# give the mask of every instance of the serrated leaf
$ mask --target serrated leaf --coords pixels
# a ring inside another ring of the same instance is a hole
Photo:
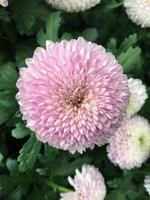
[[[23,199],[21,198],[24,192],[24,194],[26,194],[28,189],[30,185],[30,180],[27,176],[22,174],[17,174],[19,175],[4,176],[0,176],[0,197],[1,199],[14,200],[19,200]]]
[[[96,28],[87,28],[87,29],[83,31],[82,36],[88,41],[95,41],[96,40],[98,36],[98,32]]]
[[[0,67],[0,90],[10,90],[12,92],[14,90],[16,90],[16,82],[18,78],[18,74],[15,68],[14,69],[14,65],[10,63],[7,63]]]
[[[87,163],[87,164],[91,162],[91,158],[87,156],[86,157],[80,158],[77,159],[72,162],[68,163],[64,166],[65,165],[60,166],[60,168],[56,169],[53,173],[53,175],[58,176],[66,176],[72,173],[72,171],[73,173],[75,169],[80,168],[83,164]]]
[[[0,197],[4,197],[7,193],[8,195],[10,191],[11,192],[15,186],[16,186],[17,182],[16,180],[12,179],[12,177],[8,176],[10,177],[4,176],[0,176]]]
[[[128,50],[128,48],[129,48],[136,44],[137,40],[138,40],[137,35],[136,33],[131,35],[127,38],[125,38],[125,39],[121,44],[119,48],[118,52],[123,52]]]
[[[41,1],[37,0],[15,0],[11,6],[12,16],[12,17],[16,23],[17,28],[21,35],[22,34],[26,34],[31,33],[31,30],[35,24],[37,19],[41,19],[46,17],[48,12],[48,11],[42,3],[41,5]]]
[[[14,200],[21,200],[21,198],[23,194],[25,188],[21,185],[18,185],[8,196],[8,200],[11,200],[9,199]]]
[[[36,41],[33,39],[29,39],[24,41],[16,47],[16,57],[17,65],[19,68],[22,67],[26,66],[25,60],[26,58],[30,58],[33,54],[34,51],[36,47]]]
[[[24,172],[28,170],[28,169],[32,169],[32,168],[35,163],[41,148],[41,144],[36,138],[34,134],[33,135],[32,134],[26,143],[25,143],[19,153],[20,154],[17,160],[19,161],[19,170],[22,172]]]
[[[0,119],[0,124],[4,123],[6,121],[17,111],[18,107],[15,97],[16,91],[17,93],[16,83],[18,76],[18,74],[13,64],[9,63],[1,66],[0,71],[0,114],[1,112]]]
[[[142,50],[138,47],[135,48],[131,47],[127,50],[127,51],[122,53],[117,57],[118,61],[123,67],[125,72],[127,73],[134,69],[135,65],[139,62],[141,51]]]
[[[46,26],[46,30],[44,35],[44,31],[41,30],[38,34],[37,37],[37,42],[38,42],[40,46],[45,47],[45,43],[47,39],[48,40],[54,41],[54,42],[59,40],[58,33],[60,27],[61,19],[61,12],[55,12],[51,14],[50,15],[47,19]]]
[[[29,135],[30,133],[31,135],[31,130],[26,127],[24,123],[18,123],[17,125],[16,123],[16,128],[12,130],[12,136],[18,139],[24,138],[25,137]]]
[[[55,41],[54,42],[58,40],[58,32],[60,27],[61,19],[60,14],[61,16],[61,12],[56,12],[52,14],[51,14],[48,19],[46,25],[46,38],[49,40]]]

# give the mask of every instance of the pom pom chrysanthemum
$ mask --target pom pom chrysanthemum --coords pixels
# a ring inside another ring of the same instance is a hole
[[[139,25],[144,28],[145,27],[150,27],[150,0],[124,0],[124,5],[126,9],[126,11],[130,19],[135,23]]]
[[[135,167],[139,167],[143,164],[142,163],[146,161],[150,155],[150,126],[147,120],[139,116],[135,116],[132,118],[126,119],[123,121],[121,126],[116,132],[110,139],[107,151],[108,151],[108,156],[111,161],[116,165],[117,165],[122,169],[131,169]]]
[[[150,176],[146,176],[144,180],[144,186],[149,195],[150,195]]]
[[[101,0],[46,0],[47,2],[48,3],[57,9],[63,10],[67,12],[76,12],[83,11],[90,8],[95,6],[101,2]]]
[[[7,7],[8,5],[8,0],[0,0],[0,5],[4,7]]]
[[[130,93],[130,99],[126,110],[129,117],[130,116],[131,116],[135,114],[141,109],[145,102],[145,101],[148,97],[148,96],[145,85],[144,85],[140,79],[135,79],[131,78],[128,80],[128,84]]]
[[[42,48],[37,48],[34,54],[33,58],[25,60],[29,68],[22,68],[20,71],[20,77],[17,83],[17,86],[19,90],[17,97],[23,115],[23,119],[27,121],[27,126],[33,130],[39,140],[52,146],[58,148],[72,152],[76,151],[81,152],[88,148],[92,148],[96,144],[101,144],[106,136],[116,128],[120,122],[124,113],[129,97],[127,78],[123,73],[122,67],[117,62],[112,54],[106,52],[102,46],[86,41],[82,38],[75,40],[58,42],[57,44],[47,40],[46,47],[46,51]]]
[[[99,171],[98,169],[93,166],[87,165],[83,165],[81,173],[79,170],[76,170],[76,174],[73,180],[70,176],[68,179],[69,183],[74,187],[75,191],[75,192],[62,193],[61,196],[62,197],[61,200],[84,200],[82,199],[91,200],[104,200],[104,199],[106,195],[106,188],[103,176],[102,175]]]

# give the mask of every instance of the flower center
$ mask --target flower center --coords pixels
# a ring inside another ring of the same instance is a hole
[[[78,88],[74,90],[69,92],[68,93],[65,97],[65,103],[68,105],[70,105],[77,108],[80,108],[85,98],[85,92],[83,91],[79,88]]]
[[[143,146],[145,143],[144,137],[141,136],[139,139],[140,143],[140,146]]]
[[[75,95],[72,95],[68,98],[66,99],[66,103],[70,105],[74,106],[78,108],[80,107],[84,99],[84,96],[83,96],[79,94]]]

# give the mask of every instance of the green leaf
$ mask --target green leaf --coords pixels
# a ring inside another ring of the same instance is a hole
[[[12,159],[7,159],[6,164],[7,167],[10,172],[11,173],[15,172],[17,168],[17,161]]]
[[[16,92],[16,82],[18,78],[18,74],[12,63],[8,63],[3,65],[0,67],[0,90],[10,90],[11,92],[15,90]]]
[[[58,40],[58,32],[60,27],[61,19],[60,14],[61,16],[61,12],[56,12],[52,14],[51,14],[48,19],[46,25],[46,38],[49,40],[55,41],[54,42]]]
[[[72,34],[68,33],[64,33],[61,38],[60,41],[63,40],[69,40],[73,39],[73,38]]]
[[[75,169],[80,168],[83,164],[87,163],[87,164],[91,162],[91,158],[87,156],[86,156],[82,158],[79,158],[75,160],[74,161],[61,166],[54,171],[53,174],[53,175],[58,176],[66,176],[74,172]]]
[[[19,165],[19,170],[22,172],[24,172],[28,170],[28,169],[32,169],[32,168],[35,163],[41,148],[41,144],[36,138],[34,134],[33,135],[32,134],[26,143],[25,143],[19,153],[20,154],[17,160],[20,162]]]
[[[115,38],[111,38],[107,45],[107,51],[108,51],[114,54],[115,55],[116,55],[117,49],[117,42]]]
[[[58,34],[60,26],[61,20],[61,12],[55,12],[51,14],[47,19],[46,26],[46,30],[44,34],[44,31],[41,30],[38,34],[37,37],[37,41],[40,46],[45,47],[45,43],[47,39],[48,40],[54,41],[54,42],[59,40]]]
[[[26,58],[30,58],[33,54],[34,51],[36,47],[36,43],[35,39],[29,39],[24,41],[16,47],[16,58],[17,64],[19,68],[22,67],[26,66],[25,60]]]
[[[114,9],[119,7],[123,4],[123,0],[118,0],[120,1],[114,0],[112,0],[110,4],[109,2],[108,5],[107,4],[106,9],[111,9],[109,10]]]
[[[34,26],[36,22],[36,20],[43,19],[41,20],[45,19],[48,13],[48,11],[43,4],[42,5],[40,0],[15,0],[11,6],[12,13],[12,17],[14,20],[16,24],[18,30],[20,34],[25,34],[32,33],[32,31],[31,31]]]
[[[2,20],[6,22],[9,22],[10,20],[9,16],[9,12],[6,10],[0,7],[0,20]]]
[[[17,125],[16,123],[16,128],[12,130],[12,136],[18,139],[21,139],[29,135],[30,133],[31,135],[31,130],[26,127],[24,123],[18,123]]]
[[[21,185],[17,185],[19,186],[15,186],[17,187],[9,194],[8,199],[9,200],[21,200],[21,198],[23,194],[25,188]]]
[[[141,49],[138,47],[132,48],[134,47],[129,47],[127,51],[122,53],[117,57],[118,61],[123,67],[125,72],[127,73],[134,69],[134,68],[139,62],[140,61]]]
[[[44,155],[47,161],[49,162],[53,162],[56,158],[59,153],[59,150],[55,149],[56,148],[51,147],[47,144],[44,144]]]
[[[9,177],[5,176],[0,176],[0,197],[4,197],[5,195],[10,193],[15,187],[17,184],[17,180],[13,179],[10,175]]]
[[[8,63],[2,66],[1,65],[0,72],[0,114],[1,112],[0,119],[0,124],[4,123],[6,121],[17,111],[18,107],[15,97],[17,90],[16,86],[17,77],[18,79],[18,74],[13,65]]]
[[[23,194],[26,194],[28,189],[30,185],[30,177],[27,176],[22,174],[16,174],[18,175],[4,176],[0,176],[0,197],[1,199],[14,200],[20,200],[25,198],[21,198]]]
[[[121,44],[118,50],[119,53],[120,51],[120,53],[128,50],[128,48],[129,48],[134,45],[135,45],[138,39],[137,36],[137,34],[133,34],[131,35],[127,38],[125,38],[125,39]]]
[[[40,30],[38,34],[37,35],[37,42],[41,47],[45,47],[46,39],[47,41],[46,34],[45,35],[44,30]]]
[[[127,200],[125,196],[125,194],[124,194],[120,191],[116,190],[112,190],[114,191],[108,193],[106,200]]]
[[[1,165],[4,157],[0,152],[0,165]]]
[[[96,28],[87,28],[87,29],[83,31],[82,36],[88,41],[95,41],[96,40],[98,36],[98,32]]]

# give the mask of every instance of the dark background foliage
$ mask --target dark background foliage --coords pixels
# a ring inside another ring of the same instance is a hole
[[[15,96],[17,92],[16,84],[19,68],[26,66],[25,59],[32,56],[35,48],[39,46],[45,47],[45,42],[47,39],[55,41],[59,41],[66,39],[76,38],[81,35],[87,40],[101,44],[109,51],[113,53],[123,67],[128,76],[141,78],[146,85],[150,95],[150,55],[149,51],[150,45],[150,34],[149,29],[142,29],[131,22],[125,13],[121,0],[103,0],[101,4],[85,12],[74,14],[59,12],[51,8],[43,0],[12,0],[7,8],[0,7],[0,199],[9,200],[58,200],[60,192],[66,190],[63,187],[71,189],[67,182],[67,175],[73,175],[76,168],[81,168],[82,164],[87,163],[93,164],[101,170],[105,178],[107,186],[107,195],[106,200],[148,200],[150,199],[143,186],[143,179],[150,171],[150,159],[139,169],[121,171],[118,167],[114,167],[107,158],[105,147],[97,148],[90,150],[81,155],[77,153],[73,155],[67,152],[54,149],[37,141],[33,133],[28,129],[23,121]],[[140,113],[140,114],[150,120],[150,100],[149,98]]]

